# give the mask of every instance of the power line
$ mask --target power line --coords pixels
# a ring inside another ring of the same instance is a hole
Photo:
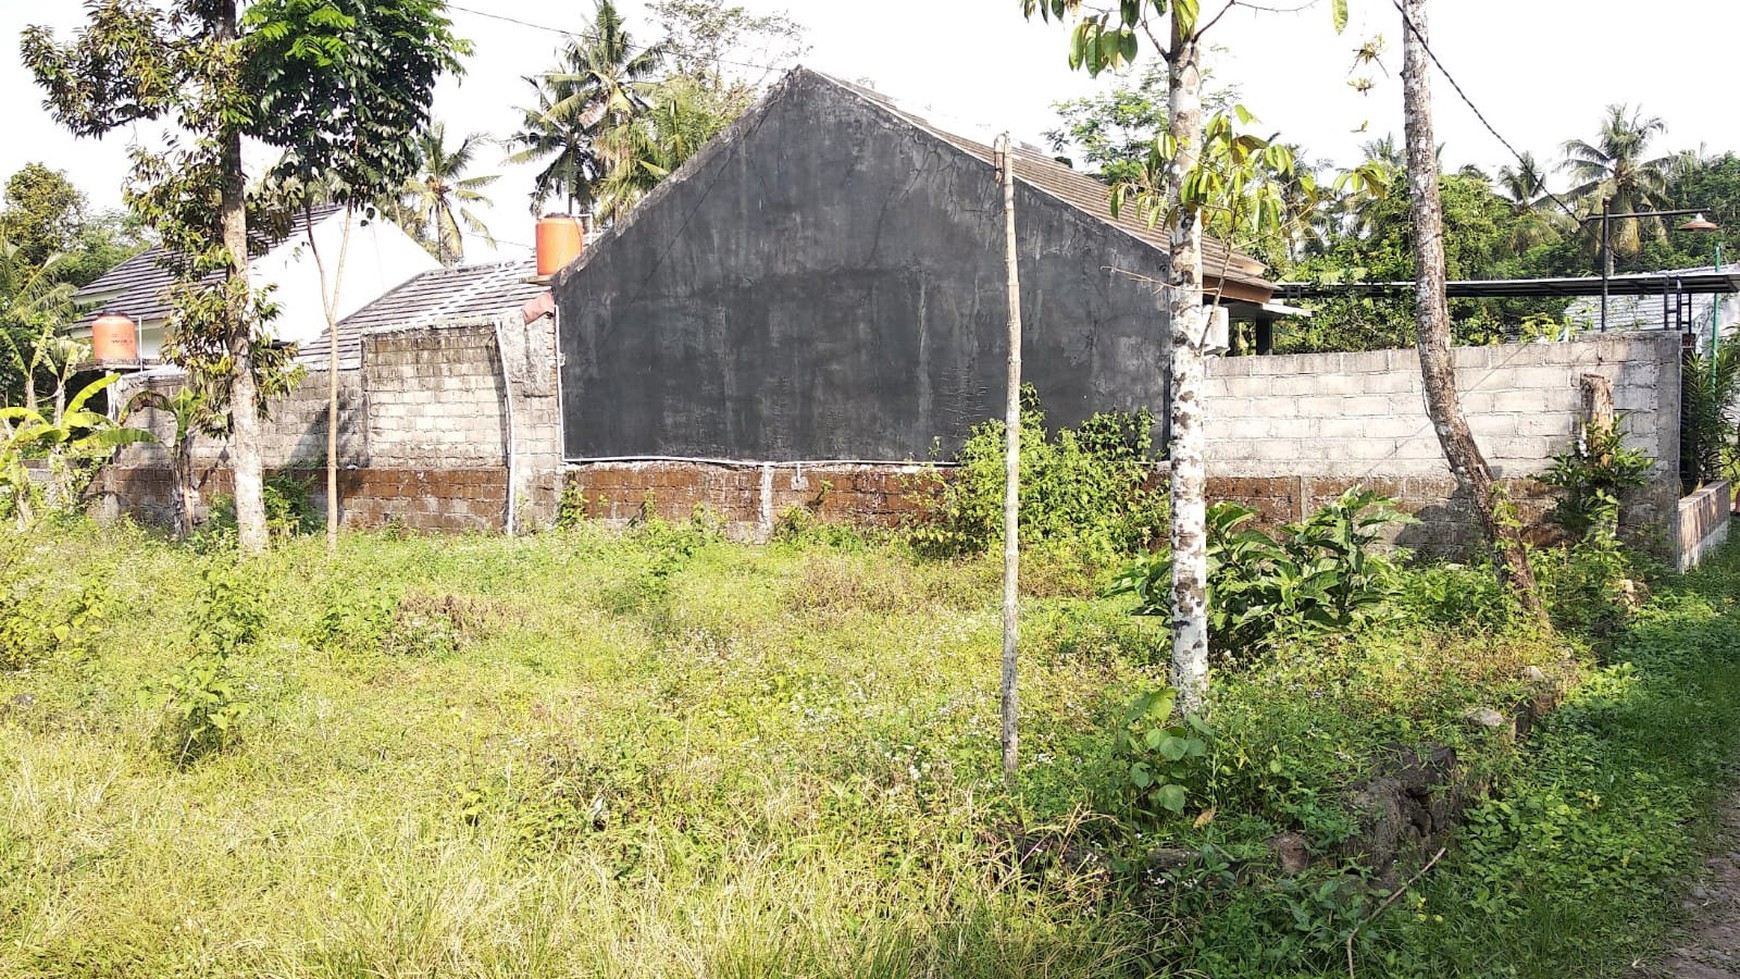
[[[456,10],[484,18],[491,19],[572,39],[603,40],[602,36],[593,31],[577,31],[553,27],[502,14],[472,8],[450,2],[445,5],[450,9]],[[733,66],[768,71],[782,71],[783,67],[716,57],[716,62]],[[546,72],[541,74],[546,76],[559,73]]]
[[[1400,0],[1392,0],[1393,4],[1402,15],[1406,29],[1413,34],[1439,71],[1488,132],[1502,144],[1517,160],[1519,165],[1528,166],[1529,162],[1493,125],[1444,65],[1428,42],[1424,34],[1408,15]],[[1570,217],[1579,223],[1584,220],[1572,207],[1547,187],[1543,175],[1540,190],[1556,203]]]

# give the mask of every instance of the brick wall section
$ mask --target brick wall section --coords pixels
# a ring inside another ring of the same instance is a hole
[[[570,466],[566,482],[587,499],[587,516],[618,524],[649,514],[669,520],[687,520],[699,504],[740,536],[764,539],[783,516],[793,509],[804,510],[821,520],[881,527],[896,526],[921,505],[921,499],[936,484],[928,466],[807,465],[770,465],[650,461],[589,463]]]
[[[1399,496],[1423,524],[1402,532],[1402,542],[1431,551],[1455,551],[1475,539],[1467,502],[1459,498],[1426,412],[1417,353],[1411,349],[1357,353],[1225,358],[1212,361],[1205,395],[1211,496],[1247,501],[1273,520],[1300,518],[1356,481]],[[1519,507],[1525,524],[1538,524],[1550,502],[1549,489],[1533,479],[1550,467],[1552,456],[1571,446],[1582,411],[1581,375],[1598,374],[1609,378],[1629,441],[1658,459],[1653,480],[1627,515],[1631,523],[1668,529],[1678,496],[1680,342],[1678,333],[1625,333],[1551,344],[1518,344],[1456,348],[1457,379],[1463,408],[1478,444]]]
[[[548,317],[529,325],[511,315],[503,323],[429,327],[364,336],[361,368],[340,371],[340,497],[344,524],[368,528],[394,521],[415,529],[447,531],[503,529],[508,498],[508,405],[503,396],[503,350],[512,397],[515,496],[519,526],[541,526],[554,518],[559,497],[561,465],[554,326]],[[262,435],[262,458],[269,472],[304,473],[310,478],[316,507],[324,512],[328,372],[310,370],[293,391],[273,401]],[[169,452],[164,446],[142,445],[126,448],[104,472],[97,486],[100,510],[164,523],[171,511]],[[193,452],[202,505],[231,491],[228,455],[221,440],[200,437]],[[173,435],[173,419],[166,411],[146,410],[131,419],[167,443]],[[121,398],[146,385],[169,394],[180,381],[158,378],[143,383],[135,378]]]
[[[1675,521],[1675,541],[1679,570],[1684,571],[1698,565],[1707,554],[1726,540],[1730,532],[1733,493],[1731,485],[1724,481],[1706,487],[1679,501]]]

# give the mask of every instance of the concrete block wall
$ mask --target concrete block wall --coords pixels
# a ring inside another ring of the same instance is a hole
[[[517,527],[535,527],[553,521],[561,489],[560,413],[556,379],[555,330],[550,317],[528,324],[515,314],[503,322],[427,327],[364,336],[360,368],[340,371],[340,496],[345,525],[367,528],[395,521],[417,530],[487,530],[505,527],[509,496],[509,404],[503,390],[512,390],[512,493]],[[311,369],[291,392],[274,400],[262,431],[262,458],[267,471],[308,474],[316,507],[324,508],[329,373]],[[97,485],[99,509],[163,522],[171,512],[168,448],[175,424],[167,412],[149,409],[134,416],[131,423],[150,429],[165,444],[129,446],[106,468]],[[229,458],[224,441],[200,436],[194,446],[195,480],[203,507],[230,490]],[[122,403],[143,386],[171,394],[182,382],[177,378],[132,379],[117,400]]]
[[[1403,542],[1430,551],[1455,551],[1476,538],[1467,501],[1460,500],[1426,410],[1418,354],[1410,350],[1215,359],[1211,362],[1205,396],[1211,495],[1242,500],[1277,518],[1297,519],[1357,482],[1395,494],[1423,523],[1403,533]],[[1657,459],[1651,485],[1638,495],[1626,518],[1634,525],[1658,527],[1666,534],[1678,497],[1678,475],[1681,350],[1678,333],[1622,333],[1557,343],[1462,347],[1454,349],[1460,399],[1475,440],[1530,525],[1539,524],[1551,502],[1551,491],[1535,479],[1550,467],[1553,455],[1571,447],[1583,412],[1582,375],[1607,377],[1629,442]]]
[[[1675,542],[1678,569],[1684,571],[1696,566],[1712,551],[1726,541],[1729,535],[1734,497],[1732,486],[1725,480],[1705,487],[1679,501],[1675,518]]]

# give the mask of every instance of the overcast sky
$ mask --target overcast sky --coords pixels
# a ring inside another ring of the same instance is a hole
[[[1725,39],[1740,35],[1740,4],[1727,0],[1655,0],[1647,5],[1611,0],[1439,0],[1431,5],[1433,48],[1494,126],[1518,147],[1551,159],[1568,136],[1592,138],[1605,104],[1629,101],[1666,120],[1670,129],[1660,148],[1740,149],[1733,66],[1723,53]],[[1017,0],[737,0],[754,11],[785,11],[808,28],[807,65],[848,79],[865,80],[935,120],[1013,133],[1035,144],[1055,122],[1052,102],[1108,85],[1067,70],[1065,28],[1022,20]],[[1352,0],[1353,22],[1344,35],[1334,35],[1323,1],[1291,15],[1237,10],[1214,29],[1212,67],[1222,82],[1237,85],[1264,127],[1307,147],[1312,157],[1354,161],[1361,142],[1400,129],[1400,22],[1391,0]],[[0,65],[0,90],[6,94],[6,138],[0,141],[0,176],[34,160],[65,170],[98,207],[118,205],[130,139],[151,139],[147,128],[97,141],[71,139],[40,108],[40,94],[18,62],[16,38],[26,23],[45,23],[65,35],[83,19],[80,0],[0,0],[0,34],[8,44]],[[454,23],[476,48],[463,78],[443,82],[435,110],[453,132],[508,133],[528,90],[520,76],[549,66],[559,36],[455,8]],[[1438,130],[1448,166],[1476,163],[1493,170],[1509,156],[1440,77],[1434,80]],[[531,237],[528,170],[504,167],[486,218],[507,257],[518,257]],[[464,0],[463,6],[558,28],[579,29],[586,0]],[[1388,39],[1390,75],[1364,96],[1346,83],[1357,45],[1377,33]],[[618,0],[642,44],[655,39],[641,0]],[[482,244],[467,244],[471,258],[489,257]]]

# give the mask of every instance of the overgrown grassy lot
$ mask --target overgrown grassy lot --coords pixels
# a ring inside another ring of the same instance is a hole
[[[314,540],[294,538],[257,563],[127,530],[73,525],[0,541],[0,976],[563,977],[1346,975],[1350,933],[1360,976],[1615,975],[1657,941],[1705,812],[1740,746],[1740,558],[1660,587],[1649,605],[1590,644],[1575,634],[1547,640],[1514,623],[1484,572],[1446,567],[1407,572],[1388,614],[1355,636],[1290,643],[1221,666],[1204,754],[1174,763],[1154,754],[1129,706],[1164,683],[1159,624],[1129,616],[1133,600],[1095,597],[1103,581],[1060,560],[1032,562],[1022,650],[1023,771],[1013,794],[1002,787],[997,742],[998,568],[987,559],[940,560],[818,528],[764,548],[724,543],[700,527],[651,525],[618,535],[588,526],[519,540],[347,535],[335,560]],[[1454,746],[1466,777],[1501,789],[1472,810],[1456,851],[1412,892],[1378,913],[1388,891],[1337,850],[1357,829],[1345,791],[1397,746]],[[1546,677],[1568,700],[1520,754],[1466,716],[1530,696]],[[1281,830],[1303,834],[1318,861],[1292,878],[1271,866],[1265,841]],[[1187,793],[1177,814],[1131,776],[1133,761],[1149,765]],[[1547,563],[1567,609],[1583,579]],[[1150,857],[1160,847],[1195,855],[1161,874]],[[1035,838],[1051,841],[1044,858],[1020,859]]]

